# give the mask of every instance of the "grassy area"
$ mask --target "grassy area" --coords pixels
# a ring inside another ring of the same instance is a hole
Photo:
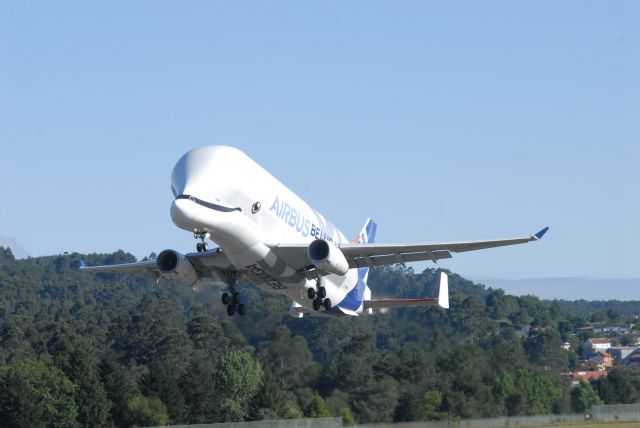
[[[640,426],[639,422],[612,422],[608,423],[602,422],[603,423],[588,422],[583,423],[572,424],[554,425],[545,425],[545,426],[557,428],[596,428],[600,427],[615,428],[629,428],[636,427]],[[543,426],[535,426],[535,428],[542,427]],[[533,426],[529,428],[534,428]]]

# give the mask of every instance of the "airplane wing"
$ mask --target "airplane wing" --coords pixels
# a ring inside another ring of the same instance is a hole
[[[519,244],[536,241],[542,238],[549,228],[546,227],[535,234],[527,237],[482,241],[475,241],[444,243],[390,244],[339,244],[340,248],[351,268],[379,266],[420,261],[431,261],[436,262],[441,259],[452,258],[451,252],[463,252]],[[291,267],[301,271],[307,270],[314,267],[309,260],[307,253],[308,245],[295,244],[293,245],[275,244],[271,247],[278,257]]]
[[[451,258],[451,252],[464,252],[532,242],[541,239],[550,228],[546,227],[537,233],[528,237],[483,241],[454,242],[448,243],[402,244],[366,244],[362,245],[352,244],[340,245],[341,250],[347,259],[351,268],[359,267],[376,266],[419,261],[431,261],[436,262],[440,259]]]
[[[200,278],[205,277],[213,276],[219,269],[226,270],[234,267],[221,249],[217,248],[209,251],[197,253],[189,253],[184,256],[191,262]],[[155,260],[146,261],[120,264],[110,265],[86,266],[84,261],[81,261],[79,270],[92,272],[115,273],[154,273],[159,274],[159,270]]]
[[[80,262],[79,270],[92,272],[115,273],[130,273],[150,271],[158,271],[157,265],[155,260],[128,263],[111,265],[105,265],[87,266],[83,259]]]

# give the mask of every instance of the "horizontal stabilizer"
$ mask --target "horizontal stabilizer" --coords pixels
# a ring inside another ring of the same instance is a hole
[[[429,305],[437,303],[437,299],[431,298],[413,298],[411,299],[384,299],[370,300],[364,301],[364,309],[372,308],[373,309],[392,308],[407,307]]]
[[[448,277],[446,273],[441,272],[438,298],[421,298],[399,299],[387,299],[367,300],[363,302],[364,306],[364,309],[380,309],[391,308],[410,307],[436,304],[445,309],[449,309]]]

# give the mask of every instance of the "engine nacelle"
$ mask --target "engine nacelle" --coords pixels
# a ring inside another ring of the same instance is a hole
[[[159,270],[162,276],[168,279],[176,282],[182,285],[189,286],[193,286],[199,278],[197,273],[194,267],[188,259],[184,255],[173,250],[168,249],[161,252],[157,257],[156,262]]]
[[[319,239],[313,241],[308,248],[308,256],[311,262],[318,268],[328,272],[342,276],[346,274],[349,269],[349,265],[343,253],[336,247],[325,240]]]

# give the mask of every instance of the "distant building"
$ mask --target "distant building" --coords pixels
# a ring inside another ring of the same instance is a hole
[[[608,375],[608,371],[573,371],[575,372],[563,373],[563,376],[571,379],[572,388],[578,385],[580,381],[588,382],[591,380],[597,380]]]
[[[605,351],[598,351],[595,356],[591,357],[590,360],[596,363],[597,370],[603,371],[609,368],[613,367],[614,360],[611,354]]]
[[[584,351],[584,355],[583,355],[585,359],[589,359],[590,357],[594,356],[600,351],[606,351],[611,348],[611,344],[610,339],[606,338],[591,338],[586,341],[585,342],[583,347]]]
[[[571,344],[569,342],[565,341],[562,346],[563,349],[568,351],[571,350]]]
[[[640,366],[640,348],[635,348],[632,352],[627,355],[622,361],[623,364],[629,366]]]
[[[619,364],[623,364],[625,359],[631,354],[639,348],[637,347],[629,347],[621,346],[619,347],[613,347],[609,348],[607,352],[611,354],[615,362]]]
[[[638,354],[632,354],[625,360],[625,364],[628,366],[640,366],[640,355]]]
[[[596,333],[605,333],[612,334],[610,333],[621,334],[625,334],[630,332],[631,326],[627,324],[605,324],[601,325],[594,325],[592,330]]]

